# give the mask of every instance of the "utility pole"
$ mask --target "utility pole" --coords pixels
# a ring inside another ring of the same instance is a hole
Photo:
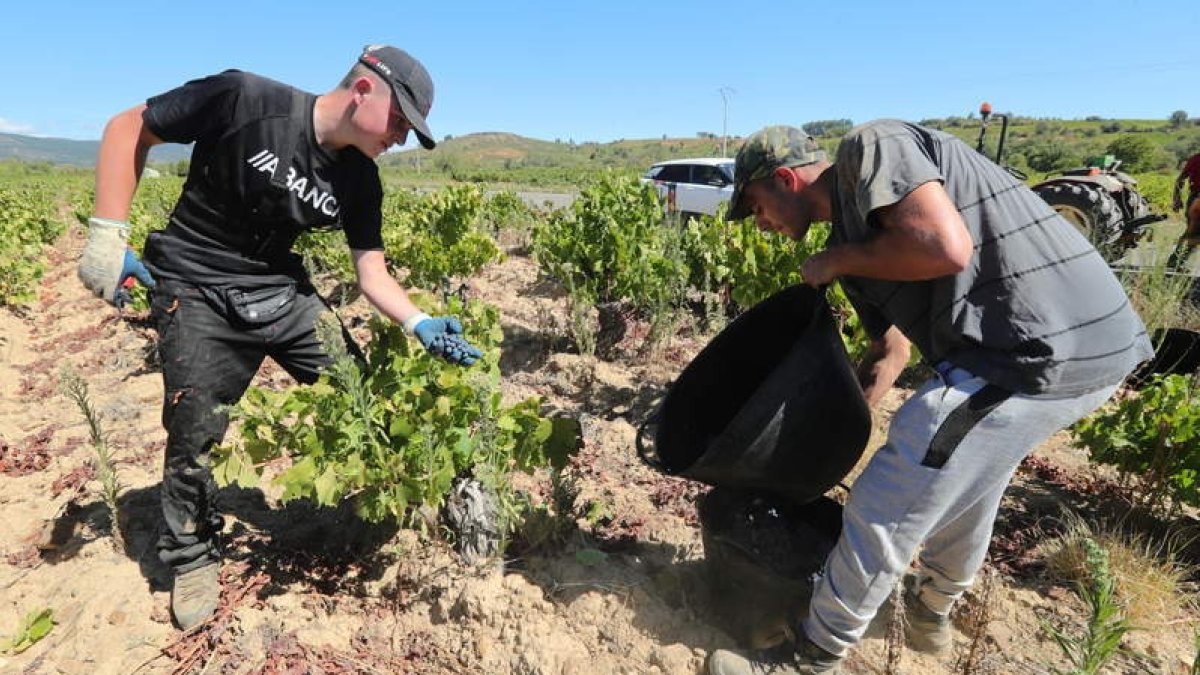
[[[722,144],[721,152],[723,157],[727,157],[727,115],[728,97],[737,92],[729,86],[723,86],[718,89],[723,101]]]

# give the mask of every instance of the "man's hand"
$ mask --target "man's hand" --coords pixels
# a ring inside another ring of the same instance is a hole
[[[81,257],[78,270],[79,277],[86,287],[99,297],[119,308],[129,301],[130,296],[124,285],[127,280],[136,279],[149,288],[153,288],[156,283],[134,251],[127,246],[129,224],[121,221],[94,217],[89,219],[88,239]]]
[[[455,317],[431,317],[421,314],[414,323],[412,332],[429,352],[452,363],[468,366],[472,365],[483,355],[478,349],[468,343],[462,335],[462,325]]]
[[[149,289],[153,289],[156,283],[152,276],[135,252],[131,248],[126,248],[120,277],[120,283],[116,291],[112,302],[116,307],[121,308],[132,300],[128,289],[132,287],[135,279]]]
[[[85,287],[111,304],[120,307],[128,300],[128,294],[122,286],[127,279],[135,278],[151,289],[154,285],[154,280],[136,254],[127,245],[129,223],[111,219],[92,217],[89,221],[88,239],[79,262],[78,275]]]
[[[911,353],[911,342],[894,326],[890,326],[881,338],[872,339],[857,368],[859,382],[869,406],[874,408],[893,385],[907,364]]]
[[[804,282],[813,287],[818,288],[829,284],[840,275],[835,266],[837,254],[831,249],[818,252],[807,258],[802,265],[801,272]]]

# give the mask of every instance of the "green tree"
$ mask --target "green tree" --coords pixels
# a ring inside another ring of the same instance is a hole
[[[1123,162],[1123,169],[1134,172],[1145,171],[1161,168],[1164,158],[1164,154],[1154,143],[1151,139],[1141,135],[1127,135],[1122,135],[1110,142],[1106,149],[1107,153],[1115,156]]]
[[[1177,139],[1166,143],[1165,150],[1175,159],[1176,163],[1185,161],[1185,160],[1195,154],[1200,153],[1200,137],[1190,136],[1181,136]]]
[[[1172,127],[1178,128],[1187,124],[1189,117],[1186,111],[1182,110],[1176,110],[1170,115],[1169,120]]]
[[[802,125],[802,129],[807,133],[813,136],[842,136],[853,127],[853,122],[849,119],[836,119],[834,120],[818,120],[806,123]]]
[[[1030,139],[1013,148],[1014,152],[1023,155],[1029,167],[1037,171],[1048,172],[1066,168],[1079,162],[1070,152],[1066,145],[1059,141],[1052,139],[1044,139],[1034,140]]]

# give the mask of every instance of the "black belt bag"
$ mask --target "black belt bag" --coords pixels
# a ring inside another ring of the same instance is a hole
[[[212,305],[225,316],[227,320],[250,326],[264,326],[286,316],[295,304],[296,284],[285,285],[264,287],[250,290],[233,287],[202,287],[202,291]]]

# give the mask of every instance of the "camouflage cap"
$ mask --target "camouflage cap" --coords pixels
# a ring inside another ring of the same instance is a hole
[[[814,139],[801,129],[783,125],[765,127],[751,135],[739,150],[735,160],[735,185],[726,219],[730,221],[740,220],[750,215],[749,209],[743,202],[744,190],[747,184],[758,179],[768,177],[779,167],[797,167],[825,160],[828,156],[819,147]]]

